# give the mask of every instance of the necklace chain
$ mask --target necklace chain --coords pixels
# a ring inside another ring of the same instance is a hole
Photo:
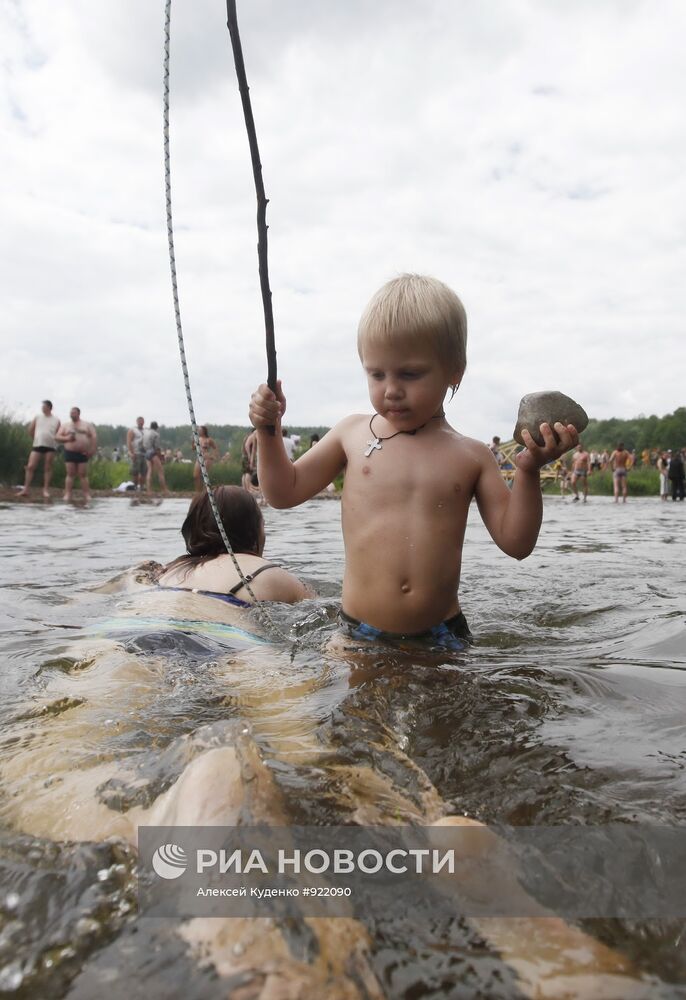
[[[419,427],[412,430],[397,430],[394,434],[383,437],[377,436],[373,430],[373,420],[378,414],[374,413],[370,419],[369,424],[369,429],[373,439],[367,442],[368,447],[364,453],[364,457],[370,457],[374,450],[381,450],[383,442],[388,441],[400,434],[414,435],[420,430],[424,428],[430,422],[427,421]],[[434,415],[431,419],[439,419],[444,416],[442,410],[441,413]]]
[[[413,430],[398,430],[393,434],[385,437],[381,437],[374,432],[372,427],[373,421],[378,414],[374,413],[370,419],[369,426],[370,433],[375,437],[377,441],[381,442],[390,440],[400,434],[414,435],[426,425],[426,423]]]

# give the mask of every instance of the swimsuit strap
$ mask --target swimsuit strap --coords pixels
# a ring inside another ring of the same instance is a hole
[[[251,583],[261,572],[274,568],[279,568],[276,564],[270,563],[266,563],[256,569],[253,573],[248,575],[242,579],[233,587],[228,592],[228,594],[235,596],[238,591],[244,586]]]

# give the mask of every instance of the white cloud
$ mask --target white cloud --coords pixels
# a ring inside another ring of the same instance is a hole
[[[685,138],[681,100],[685,82],[681,49],[686,13],[678,0],[562,4],[540,0],[347,2],[253,0],[239,6],[239,18],[269,198],[270,258],[278,353],[293,423],[331,423],[348,411],[369,409],[354,346],[357,317],[373,290],[399,270],[428,271],[453,285],[467,304],[470,322],[469,371],[450,412],[459,428],[484,439],[510,433],[521,394],[555,386],[576,396],[594,417],[662,413],[684,404],[681,334],[685,311]],[[128,423],[140,411],[167,424],[186,420],[166,257],[161,141],[162,13],[160,6],[125,0],[106,6],[79,1],[16,0],[0,8],[3,87],[0,121],[3,225],[0,240],[5,371],[0,396],[9,407],[28,413],[48,394],[62,414],[76,401],[92,420]],[[172,11],[172,157],[176,243],[182,311],[198,418],[210,422],[245,422],[249,393],[264,376],[263,330],[255,248],[255,197],[222,3],[174,0]]]

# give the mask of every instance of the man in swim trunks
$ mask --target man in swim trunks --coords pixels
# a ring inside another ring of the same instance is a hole
[[[251,493],[252,479],[254,475],[256,478],[257,458],[257,432],[254,430],[247,435],[243,442],[241,451],[242,475],[241,483],[244,489]]]
[[[620,442],[610,456],[609,463],[613,471],[613,480],[614,502],[618,504],[619,500],[620,485],[622,491],[623,501],[625,504],[627,497],[627,485],[628,471],[631,461],[631,455],[624,447],[623,442]]]
[[[145,452],[144,429],[144,418],[140,415],[136,420],[136,426],[127,431],[127,448],[131,463],[130,467],[131,477],[137,490],[143,490],[146,480],[147,464]]]
[[[49,490],[57,445],[56,434],[60,427],[60,421],[52,412],[52,401],[44,400],[41,406],[41,413],[35,416],[28,428],[28,432],[33,440],[33,446],[25,470],[25,478],[24,485],[18,495],[23,496],[28,495],[32,480],[42,455],[44,459],[44,474],[43,497],[49,498]]]
[[[56,435],[56,440],[64,444],[64,454],[66,466],[66,471],[64,501],[70,502],[72,498],[72,493],[75,479],[79,478],[86,504],[90,501],[90,491],[88,477],[88,460],[97,450],[97,436],[95,428],[92,424],[81,419],[81,413],[80,408],[75,406],[70,411],[70,420],[62,425]]]
[[[571,485],[574,493],[573,502],[579,502],[579,495],[577,487],[577,481],[581,480],[583,488],[583,502],[587,502],[588,486],[588,478],[591,473],[590,460],[590,455],[584,448],[581,440],[575,450],[572,457],[572,466]]]
[[[541,425],[541,445],[524,429],[525,448],[516,457],[512,489],[505,484],[496,459],[487,446],[454,430],[446,421],[443,405],[448,390],[457,391],[466,367],[466,313],[457,295],[441,282],[426,276],[405,274],[387,283],[373,298],[363,314],[358,330],[358,352],[365,372],[373,413],[348,415],[293,464],[284,449],[280,423],[287,404],[279,382],[274,392],[263,384],[252,394],[249,416],[259,436],[258,475],[265,497],[276,508],[291,508],[318,494],[345,469],[342,497],[342,517],[346,559],[342,596],[343,622],[358,638],[422,639],[463,649],[468,633],[457,595],[467,516],[473,497],[491,537],[502,550],[518,560],[527,557],[534,548],[543,516],[539,469],[578,444],[578,433],[571,424]]]

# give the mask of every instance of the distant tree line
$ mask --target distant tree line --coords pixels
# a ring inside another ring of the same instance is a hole
[[[603,451],[603,449],[612,450],[620,440],[629,451],[635,449],[639,454],[644,449],[669,449],[676,450],[686,447],[686,407],[679,407],[672,413],[662,417],[641,415],[628,420],[613,418],[602,420],[591,419],[587,428],[581,436],[587,450]]]

